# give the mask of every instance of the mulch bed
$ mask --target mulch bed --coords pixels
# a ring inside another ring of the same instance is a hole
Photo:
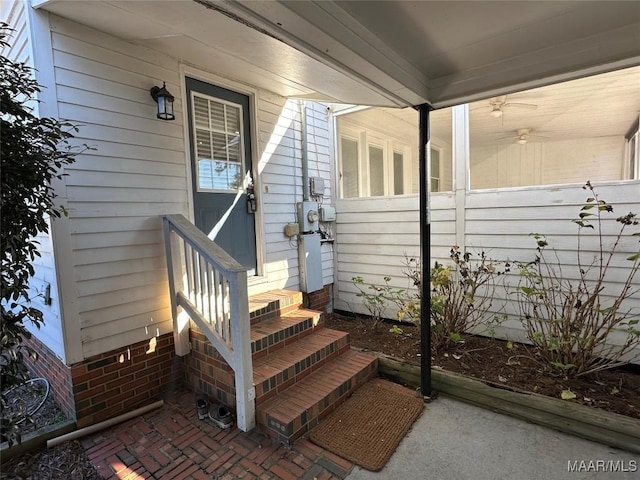
[[[439,352],[432,356],[432,366],[482,380],[488,380],[518,389],[558,398],[563,390],[571,390],[577,398],[569,401],[640,419],[640,366],[632,365],[618,368],[571,380],[559,375],[551,375],[537,359],[533,349],[525,345],[477,336],[467,336],[463,343],[446,352]],[[382,353],[412,363],[420,364],[420,330],[412,325],[400,325],[402,334],[390,333],[391,323],[381,323],[375,331],[371,328],[372,321],[368,319],[348,317],[334,314],[325,321],[328,327],[348,332],[352,346]]]
[[[50,449],[44,448],[12,459],[7,462],[3,462],[0,479],[5,480],[13,479],[36,480],[98,480],[102,478],[88,459],[84,447],[77,441],[69,441]]]
[[[20,479],[29,480],[97,480],[101,479],[95,468],[88,459],[85,450],[78,441],[64,443],[50,449],[44,448],[18,456],[2,463],[0,474],[0,480]],[[20,432],[23,438],[27,435],[35,432],[44,427],[58,424],[67,418],[50,394],[40,409],[31,416],[31,421],[25,421],[20,424]],[[28,390],[19,388],[8,393],[7,398],[10,406],[20,404],[27,407],[33,403],[37,404],[40,400],[35,400]],[[11,406],[7,412],[11,412]]]

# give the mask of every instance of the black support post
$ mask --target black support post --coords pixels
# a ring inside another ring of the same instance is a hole
[[[419,184],[420,196],[419,207],[420,222],[421,282],[420,286],[421,302],[421,316],[420,320],[421,326],[421,392],[424,397],[432,398],[431,377],[431,338],[430,305],[430,216],[428,200],[430,188],[428,174],[428,145],[430,138],[429,116],[430,108],[427,104],[423,104],[418,107],[419,115]]]

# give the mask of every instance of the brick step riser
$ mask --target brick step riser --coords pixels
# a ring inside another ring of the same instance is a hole
[[[311,317],[302,321],[278,331],[270,334],[268,336],[258,340],[252,341],[251,346],[252,356],[254,360],[270,353],[272,353],[306,336],[311,334],[324,326],[324,322],[319,319]]]
[[[348,338],[342,346],[337,341],[328,346],[311,354],[307,357],[276,376],[272,377],[268,380],[263,381],[260,385],[256,385],[256,406],[260,405],[288,388],[319,369],[327,363],[350,349]]]
[[[257,421],[260,429],[266,434],[285,445],[289,445],[306,433],[332,412],[350,396],[357,388],[373,378],[377,375],[377,363],[372,363],[336,388],[327,396],[306,410],[292,421],[286,424],[282,424],[277,419],[270,417],[267,413],[258,411]]]
[[[278,302],[272,302],[268,308],[259,310],[250,313],[249,317],[250,319],[250,324],[253,325],[257,324],[263,321],[269,320],[288,313],[295,311],[301,307],[301,304],[294,304],[283,307],[278,306]]]
[[[279,316],[296,310],[302,306],[302,294],[298,292],[292,292],[288,294],[281,293],[277,298],[269,299],[267,292],[265,300],[260,299],[261,295],[251,297],[249,306],[250,312],[249,316],[251,325],[270,319],[275,318]]]

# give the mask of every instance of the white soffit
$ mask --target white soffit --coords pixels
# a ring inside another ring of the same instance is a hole
[[[640,1],[517,1],[503,2],[481,1],[358,1],[342,0],[292,1],[287,0],[259,1],[220,0],[216,3],[302,51],[333,66],[340,71],[412,104],[426,101],[437,107],[441,107],[586,76],[640,64]]]
[[[386,1],[316,0],[165,0],[143,1],[109,0],[98,1],[34,0],[34,5],[97,29],[168,54],[185,62],[282,95],[347,103],[387,106],[406,106],[427,102],[436,107],[443,107],[587,76],[640,64],[640,2],[608,0],[585,1],[571,0],[545,1],[430,1],[420,0]]]
[[[191,0],[161,0],[145,1],[111,0],[97,1],[49,0],[39,3],[39,8],[138,45],[144,46],[178,59],[183,62],[242,83],[267,90],[285,96],[333,102],[349,102],[373,105],[399,106],[403,104],[400,99],[391,100],[374,89],[338,71],[330,65],[314,59],[297,49],[275,38],[236,20],[202,3]]]

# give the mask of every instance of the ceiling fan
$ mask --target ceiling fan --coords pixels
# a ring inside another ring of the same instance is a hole
[[[519,108],[533,110],[537,109],[538,105],[534,104],[517,102],[511,102],[507,101],[507,95],[502,95],[504,96],[494,97],[489,99],[489,105],[491,108],[489,115],[494,118],[501,118],[504,113],[504,109],[515,108]]]
[[[516,135],[515,136],[501,137],[504,139],[515,139],[515,142],[522,145],[526,144],[531,138],[538,138],[543,139],[550,138],[543,136],[537,135],[532,135],[532,128],[522,128],[515,131]]]

